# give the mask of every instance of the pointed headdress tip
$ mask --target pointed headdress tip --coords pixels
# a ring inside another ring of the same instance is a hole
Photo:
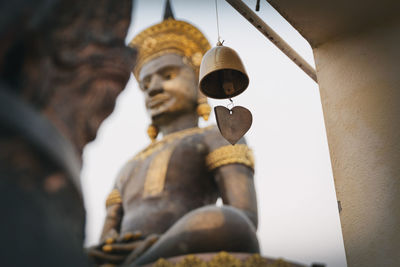
[[[164,13],[164,20],[171,19],[175,19],[172,9],[171,5],[170,0],[166,0],[166,3]]]

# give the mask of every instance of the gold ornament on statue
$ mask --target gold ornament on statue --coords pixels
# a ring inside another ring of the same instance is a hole
[[[187,64],[192,66],[196,73],[198,73],[202,57],[206,51],[210,49],[210,44],[203,34],[195,27],[189,23],[182,21],[169,18],[160,23],[152,26],[146,29],[139,34],[130,42],[129,46],[136,48],[138,50],[137,61],[133,71],[136,78],[139,79],[139,73],[143,65],[153,59],[161,56],[165,54],[172,53],[180,55],[184,57]]]
[[[205,99],[205,102],[201,103],[198,104],[197,109],[197,114],[201,117],[206,121],[209,119],[209,116],[211,112],[211,108],[209,104],[208,104]]]
[[[108,207],[115,204],[119,204],[122,203],[122,198],[120,192],[116,189],[115,189],[111,191],[111,192],[108,196],[106,202],[106,207]]]
[[[142,67],[148,62],[165,54],[176,54],[182,56],[184,63],[190,66],[198,76],[203,56],[211,47],[207,39],[200,30],[188,22],[177,20],[173,17],[172,11],[169,11],[164,14],[164,20],[160,23],[154,25],[146,29],[140,33],[130,42],[129,46],[136,48],[138,52],[137,59],[133,72],[137,80],[140,80],[139,74]],[[197,114],[207,120],[211,111],[211,107],[207,103],[207,98],[198,90],[198,101]],[[154,129],[150,131],[154,134]]]
[[[147,130],[147,133],[152,142],[154,142],[156,140],[158,133],[158,128],[154,125],[150,125]]]

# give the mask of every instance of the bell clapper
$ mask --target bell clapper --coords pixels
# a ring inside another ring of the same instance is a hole
[[[235,90],[234,87],[232,73],[232,71],[228,69],[226,70],[222,70],[221,73],[221,77],[220,77],[223,82],[222,85],[224,92],[227,95],[233,95]]]

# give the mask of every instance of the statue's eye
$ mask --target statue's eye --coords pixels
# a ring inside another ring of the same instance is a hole
[[[171,71],[170,72],[166,72],[164,75],[164,79],[166,80],[170,80],[175,78],[176,77],[176,73]]]
[[[140,84],[142,85],[140,86],[142,90],[146,91],[149,87],[149,81],[144,81]]]

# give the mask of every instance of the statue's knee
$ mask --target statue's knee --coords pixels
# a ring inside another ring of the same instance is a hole
[[[245,214],[239,210],[230,206],[224,206],[220,207],[214,206],[207,206],[195,210],[189,213],[178,222],[186,233],[191,233],[192,238],[196,237],[199,241],[209,243],[210,247],[212,246],[214,250],[221,250],[247,252],[259,252],[259,245],[256,235],[256,231],[251,221],[247,218]]]
[[[207,206],[192,211],[187,214],[177,222],[165,233],[161,237],[148,251],[135,262],[139,265],[153,261],[160,257],[169,257],[186,254],[193,253],[216,252],[221,251],[236,252],[259,253],[259,244],[256,235],[256,231],[253,225],[243,212],[235,208],[228,206],[219,207],[213,206]]]
[[[254,227],[251,222],[242,211],[230,206],[204,206],[206,207],[199,208],[190,212],[182,218],[192,229],[209,229],[218,228],[224,225],[224,228],[228,228],[236,226],[241,226],[247,228],[251,231],[255,231]]]

